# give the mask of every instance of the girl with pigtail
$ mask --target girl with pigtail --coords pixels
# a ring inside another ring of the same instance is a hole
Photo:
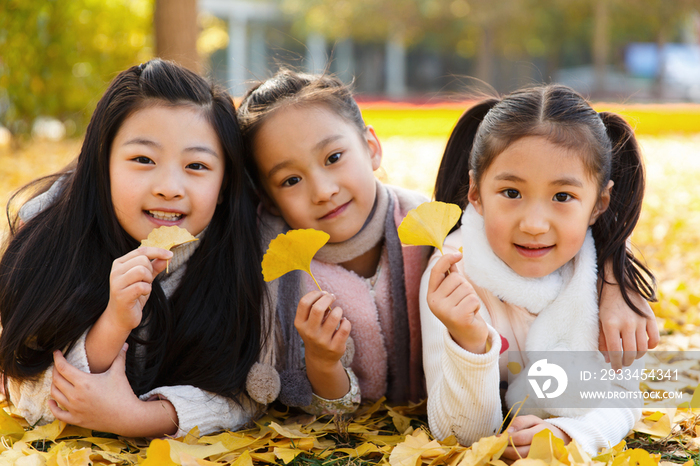
[[[635,400],[638,380],[623,380],[594,386],[619,392],[630,401],[603,402],[589,408],[567,392],[556,400],[532,395],[527,377],[542,365],[541,354],[564,355],[578,370],[584,356],[600,367],[607,365],[598,348],[617,349],[610,338],[606,341],[599,326],[615,337],[616,345],[623,339],[628,359],[656,344],[658,334],[645,301],[655,301],[653,274],[628,250],[627,241],[639,218],[644,190],[644,169],[640,151],[631,128],[621,117],[611,113],[597,113],[580,95],[565,86],[553,85],[517,91],[501,99],[488,99],[472,107],[460,119],[449,140],[438,175],[435,192],[436,200],[455,203],[465,210],[459,227],[446,238],[446,255],[434,254],[424,275],[421,287],[421,315],[424,363],[428,392],[428,413],[431,430],[439,439],[453,434],[465,445],[496,432],[504,420],[498,388],[505,389],[506,409],[528,397],[507,431],[511,437],[504,457],[515,459],[528,453],[534,434],[546,428],[567,442],[574,439],[591,454],[623,439],[642,413]],[[622,312],[639,317],[620,327],[614,323]]]

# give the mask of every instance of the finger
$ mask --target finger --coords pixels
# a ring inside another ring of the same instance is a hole
[[[632,328],[632,330],[624,332],[622,336],[623,351],[622,358],[622,363],[624,367],[628,367],[633,363],[637,356],[637,344],[636,333]]]
[[[151,262],[153,269],[153,275],[154,277],[161,273],[162,272],[167,268],[169,264],[169,260],[156,259]]]
[[[335,332],[338,328],[343,317],[343,310],[339,307],[335,307],[329,312],[327,312],[327,308],[324,310],[325,316],[321,323],[321,327],[324,333],[328,334],[329,342]]]
[[[311,310],[312,305],[323,295],[323,291],[311,291],[302,297],[298,304],[297,308],[297,312],[295,318],[295,326],[299,327],[298,326],[308,320],[309,314]]]
[[[69,411],[63,410],[55,401],[50,399],[48,402],[49,408],[55,417],[55,418],[68,424],[76,425],[77,423],[71,415]]]
[[[456,254],[450,254],[442,256],[435,264],[432,269],[430,275],[428,287],[428,292],[430,293],[435,292],[444,279],[447,274],[448,270],[450,270],[453,264],[455,264],[461,260],[462,255],[458,253]]]
[[[608,358],[612,368],[615,370],[618,370],[622,368],[623,353],[623,349],[621,336],[619,330],[612,333],[612,337],[610,333],[606,333],[606,341],[608,353]]]
[[[63,377],[59,371],[55,370],[54,369],[52,379],[52,386],[54,386],[61,392],[65,394],[69,392],[74,389],[74,385],[64,377]]]
[[[157,274],[155,273],[153,264],[144,257],[140,260],[134,260],[124,264],[124,269],[117,271],[117,274],[114,278],[115,284],[119,284],[125,287],[129,284],[141,281],[148,283],[152,282]]]
[[[646,319],[646,330],[648,337],[648,341],[647,345],[648,349],[654,349],[658,345],[660,338],[659,329],[655,317],[652,312],[652,315]]]
[[[521,446],[513,447],[509,441],[509,445],[504,451],[501,457],[511,460],[516,460],[527,457],[528,453],[529,453],[530,445]]]
[[[58,408],[66,411],[71,404],[68,398],[65,393],[60,390],[56,385],[52,385],[50,393],[51,393],[51,398],[59,405]]]
[[[311,329],[320,329],[327,315],[326,313],[335,298],[330,294],[325,292],[311,307],[307,323]]]
[[[635,334],[636,338],[636,342],[637,350],[636,359],[642,358],[647,351],[648,349],[647,343],[648,345],[647,337],[646,326],[642,326],[641,328],[638,328]]]
[[[514,418],[507,430],[508,433],[514,433],[522,430],[527,429],[542,422],[541,418],[533,415],[522,415]]]
[[[599,350],[603,355],[606,363],[610,363],[609,353],[607,350],[607,344],[604,330],[602,324],[600,324],[599,327]]]
[[[173,256],[173,252],[166,249],[159,248],[155,247],[146,247],[142,246],[136,250],[142,255],[146,256],[150,260],[160,259],[165,261],[170,260]]]
[[[71,365],[64,357],[61,352],[57,350],[53,352],[54,362],[54,370],[58,372],[68,382],[72,385],[75,386],[77,380],[84,376],[85,373]]]

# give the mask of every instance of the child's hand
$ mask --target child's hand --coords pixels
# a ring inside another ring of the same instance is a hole
[[[105,313],[110,319],[112,325],[128,333],[140,324],[142,316],[142,310],[151,293],[152,283],[156,276],[166,268],[167,262],[173,256],[172,252],[164,249],[152,247],[141,247],[117,259],[113,263],[110,275],[110,298]]]
[[[54,353],[54,370],[49,407],[56,418],[67,423],[95,430],[133,437],[166,435],[177,433],[177,415],[172,405],[166,400],[158,401],[158,407],[151,402],[141,401],[134,393],[125,374],[126,343],[109,370],[101,374],[90,374],[73,367],[63,356],[59,350]]]
[[[643,356],[647,350],[655,348],[659,341],[659,332],[654,314],[649,305],[638,293],[630,292],[629,297],[638,308],[644,312],[646,316],[641,316],[635,313],[625,302],[620,291],[620,287],[615,283],[605,283],[602,288],[599,309],[600,328],[599,345],[599,350],[604,354],[606,362],[610,362],[613,369],[617,370],[630,365],[637,359]],[[611,271],[606,263],[606,279],[609,281],[613,279],[612,269]]]
[[[506,433],[512,438],[509,439],[508,446],[502,456],[511,460],[515,460],[526,457],[529,452],[532,441],[534,435],[543,430],[548,429],[557,437],[563,440],[567,444],[571,441],[570,437],[560,429],[536,416],[530,415],[525,416],[519,416],[515,418]]]
[[[151,293],[152,283],[156,276],[165,269],[168,260],[172,258],[173,253],[164,249],[152,247],[141,247],[115,260],[110,275],[110,299],[106,308],[93,327],[89,330],[86,340],[86,350],[91,373],[101,373],[109,368],[132,330],[140,324],[142,317],[142,310]]]
[[[340,361],[346,349],[346,343],[351,330],[351,324],[343,315],[342,309],[337,307],[330,311],[328,310],[335,298],[327,292],[313,291],[306,294],[299,302],[294,323],[305,345],[305,356],[307,375],[314,391],[319,396],[329,399],[336,399],[345,395],[349,389],[349,381]]]
[[[455,342],[468,351],[473,353],[482,354],[486,352],[486,343],[488,336],[488,329],[483,319],[478,313],[480,306],[478,297],[473,287],[458,270],[455,264],[461,260],[462,255],[458,253],[442,256],[435,264],[430,273],[427,296],[428,305],[433,313],[447,328]]]

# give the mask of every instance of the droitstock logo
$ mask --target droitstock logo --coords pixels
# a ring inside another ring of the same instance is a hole
[[[566,389],[568,382],[568,378],[564,369],[558,365],[553,363],[548,363],[546,359],[540,359],[531,366],[528,372],[528,379],[535,393],[538,398],[555,398],[561,395]],[[557,382],[556,388],[552,391],[548,391],[551,387],[553,378]],[[537,379],[543,379],[543,384],[540,386]]]

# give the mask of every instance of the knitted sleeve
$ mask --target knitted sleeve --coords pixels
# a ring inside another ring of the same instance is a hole
[[[251,400],[246,396],[242,396],[239,403],[226,397],[202,390],[193,386],[175,386],[159,387],[141,396],[141,400],[145,401],[157,399],[165,399],[171,403],[175,409],[178,417],[177,421],[178,427],[177,437],[187,435],[194,427],[198,427],[200,434],[204,435],[223,430],[235,430],[239,429],[255,418],[261,410],[261,406]]]
[[[587,453],[595,454],[602,449],[615,445],[625,438],[636,422],[641,416],[643,403],[642,399],[631,396],[629,399],[619,399],[607,400],[598,408],[593,408],[583,416],[573,417],[550,418],[546,421],[561,429],[580,444]],[[613,390],[631,393],[639,391],[638,381],[613,381]],[[644,367],[643,358],[634,362],[630,369],[643,371]]]
[[[340,398],[332,400],[323,398],[313,393],[311,405],[301,408],[307,412],[315,415],[342,414],[351,413],[356,411],[361,401],[360,389],[358,379],[351,368],[345,366],[345,370],[348,376],[350,384],[350,388],[347,394]]]
[[[549,418],[547,422],[563,430],[587,452],[591,454],[595,454],[602,449],[613,446],[623,439],[627,435],[641,415],[642,408],[603,408],[594,409],[582,416],[576,417]]]
[[[498,364],[501,342],[497,332],[489,325],[489,341],[492,348],[485,354],[479,355],[468,352],[462,348],[453,340],[445,326],[434,316],[427,303],[427,291],[430,272],[437,258],[434,254],[423,276],[420,292],[420,309],[423,345],[423,361],[428,393],[428,402],[427,406],[429,426],[436,438],[443,439],[452,434],[464,445],[469,445],[483,437],[493,435],[500,426],[502,420],[499,387],[500,377]]]
[[[52,423],[55,419],[47,404],[50,398],[53,375],[53,364],[35,381],[27,381],[20,383],[16,383],[12,380],[9,381],[10,400],[14,406],[17,413],[26,419],[30,425]],[[90,373],[86,352],[85,343],[87,334],[86,330],[76,342],[72,350],[66,355],[66,359],[70,364],[84,372]]]

